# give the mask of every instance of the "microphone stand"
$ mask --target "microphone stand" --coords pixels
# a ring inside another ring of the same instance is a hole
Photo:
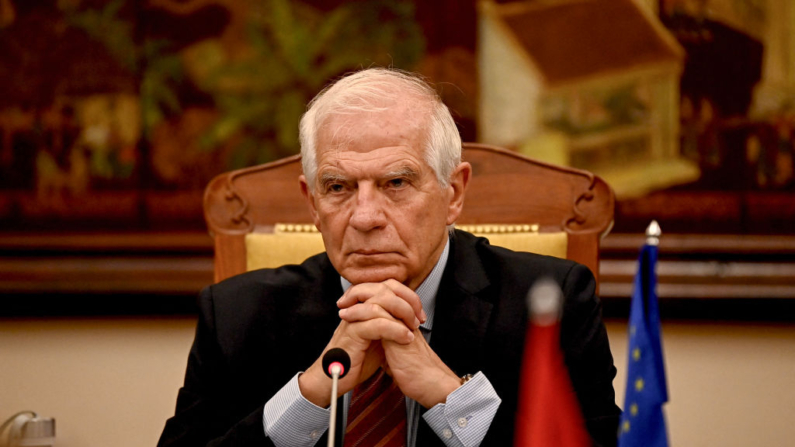
[[[349,355],[342,348],[332,348],[324,354],[322,359],[323,369],[327,376],[332,378],[332,385],[330,403],[330,414],[327,447],[333,447],[335,438],[338,383],[339,379],[345,376],[350,368],[351,362]]]
[[[340,364],[336,362],[329,367],[332,377],[331,401],[330,408],[330,416],[327,447],[334,447],[336,423],[337,397],[339,377],[342,369]]]

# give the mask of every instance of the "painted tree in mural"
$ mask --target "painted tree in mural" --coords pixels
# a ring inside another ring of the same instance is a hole
[[[247,53],[236,57],[228,53],[220,42],[208,42],[196,50],[202,55],[194,59],[204,65],[199,69],[206,74],[200,81],[203,88],[214,96],[221,113],[209,131],[202,137],[202,148],[213,149],[235,139],[230,166],[237,167],[268,161],[298,152],[297,128],[299,119],[307,103],[329,79],[354,69],[372,64],[411,67],[422,57],[423,41],[421,31],[413,20],[413,9],[410,3],[383,1],[355,2],[344,3],[326,14],[301,3],[284,0],[272,0],[249,7],[245,30]]]
[[[212,110],[202,107],[184,107],[178,119],[152,131],[155,167],[167,177],[186,178],[165,167],[185,161],[186,144],[205,156],[211,154],[229,169],[270,161],[298,152],[297,127],[306,104],[331,77],[368,64],[413,66],[422,55],[424,45],[421,31],[413,20],[413,8],[410,3],[385,1],[345,2],[328,11],[321,11],[303,3],[284,0],[254,1],[226,0],[198,0],[183,2],[168,0],[151,0],[149,5],[167,12],[175,17],[189,17],[211,6],[223,8],[227,16],[226,24],[218,35],[198,41],[182,49],[180,54],[186,76],[200,91],[212,98]],[[181,132],[187,137],[182,139],[174,136]],[[164,157],[172,162],[159,163]]]

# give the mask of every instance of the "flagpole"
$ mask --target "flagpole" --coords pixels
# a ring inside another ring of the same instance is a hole
[[[646,239],[638,257],[638,269],[634,282],[628,326],[628,353],[627,376],[624,411],[621,417],[618,442],[618,447],[668,447],[668,438],[663,406],[668,400],[668,396],[663,353],[661,329],[656,290],[656,266],[661,230],[659,224],[653,220],[646,229]]]

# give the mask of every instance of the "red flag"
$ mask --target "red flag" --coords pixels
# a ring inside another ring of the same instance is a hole
[[[530,293],[533,301],[545,301],[546,310],[540,313],[536,304],[530,304],[534,314],[529,321],[526,337],[516,425],[515,447],[579,447],[591,445],[591,440],[586,430],[584,420],[565,365],[559,343],[559,322],[557,317],[560,304],[560,291],[555,283],[551,293],[547,282],[542,288],[534,286]],[[558,295],[550,312],[549,293]],[[546,297],[538,297],[538,293],[545,293]]]

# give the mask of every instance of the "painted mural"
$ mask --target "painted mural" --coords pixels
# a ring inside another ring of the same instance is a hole
[[[511,147],[529,156],[594,172],[609,182],[618,196],[615,232],[640,232],[651,219],[657,219],[667,231],[686,233],[766,234],[795,232],[795,175],[793,159],[795,134],[795,3],[770,0],[633,0],[583,1],[483,0],[479,7],[480,139]]]
[[[459,1],[383,0],[0,0],[0,228],[13,231],[202,229],[201,196],[206,181],[222,171],[265,162],[297,152],[297,122],[307,102],[329,79],[362,66],[384,65],[419,71],[436,83],[454,115],[465,140],[505,145],[563,164],[586,167],[610,179],[619,194],[615,231],[641,231],[652,217],[674,232],[795,233],[795,32],[795,3],[772,0]],[[496,24],[519,53],[483,30],[489,4],[514,10]],[[609,26],[570,26],[583,17],[586,24],[605,18]],[[494,82],[495,70],[508,78]]]
[[[445,36],[435,37],[433,55],[427,56],[422,20],[433,22],[434,9],[419,18],[413,2],[374,0],[362,2],[328,1],[249,0],[0,0],[0,226],[12,230],[46,229],[161,228],[202,227],[201,194],[208,180],[222,171],[274,160],[298,152],[297,125],[306,103],[330,79],[363,66],[378,65],[415,69],[422,63],[430,73],[441,73],[450,54]]]
[[[680,81],[679,115],[680,119],[679,145],[681,155],[699,166],[700,176],[697,181],[654,195],[651,202],[665,210],[667,204],[679,199],[678,214],[674,219],[680,227],[702,224],[707,232],[754,233],[795,233],[795,171],[792,166],[795,149],[795,64],[792,56],[795,46],[795,4],[773,0],[659,0],[657,12],[661,22],[687,53]],[[645,207],[636,201],[619,207],[631,213]]]

